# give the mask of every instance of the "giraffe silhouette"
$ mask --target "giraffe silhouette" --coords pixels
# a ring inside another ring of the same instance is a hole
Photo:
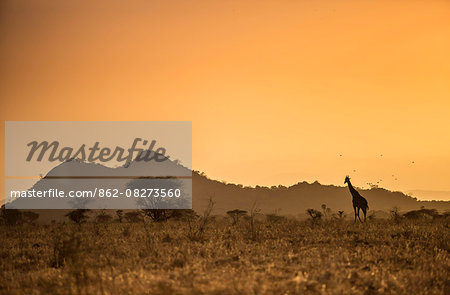
[[[354,210],[355,218],[355,223],[356,221],[357,216],[358,218],[362,223],[362,221],[359,215],[360,211],[360,209],[363,211],[364,215],[364,222],[366,222],[366,215],[368,207],[368,203],[366,199],[360,195],[358,191],[353,187],[350,181],[350,177],[346,176],[344,183],[348,184],[349,190],[352,196],[352,201]]]

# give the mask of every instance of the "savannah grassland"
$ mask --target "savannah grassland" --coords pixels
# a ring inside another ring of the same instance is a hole
[[[355,224],[350,220],[322,220],[318,222],[282,218],[260,219],[249,218],[240,220],[235,224],[228,218],[198,219],[188,221],[170,220],[164,222],[104,223],[64,224],[1,226],[0,272],[0,294],[380,294],[450,294],[450,247],[449,219],[408,221],[372,220],[364,224]]]

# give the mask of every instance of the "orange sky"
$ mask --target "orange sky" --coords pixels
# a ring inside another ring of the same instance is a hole
[[[212,178],[251,185],[292,184],[302,180],[343,185],[345,174],[350,174],[356,187],[380,181],[380,185],[389,189],[407,191],[411,190],[442,191],[442,199],[450,199],[450,117],[450,1],[356,1],[279,1],[1,1],[0,20],[0,71],[1,125],[6,120],[186,120],[193,121],[193,169],[204,171]],[[4,144],[1,144],[1,166],[4,162]]]

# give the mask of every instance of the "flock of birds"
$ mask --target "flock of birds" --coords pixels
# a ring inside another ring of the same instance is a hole
[[[393,173],[392,176],[396,182],[398,179]],[[375,183],[377,184],[378,186],[383,180],[381,179]],[[354,173],[358,171],[355,168],[353,171]],[[339,154],[339,157],[343,157],[343,154]],[[415,161],[411,161],[411,164],[415,164]],[[367,183],[369,186],[373,184],[371,183]],[[383,157],[383,154],[380,154],[380,157]]]

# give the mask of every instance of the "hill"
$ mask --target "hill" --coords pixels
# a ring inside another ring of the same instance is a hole
[[[319,209],[323,203],[334,211],[342,210],[348,212],[353,211],[351,197],[347,187],[342,187],[331,185],[323,185],[316,181],[315,183],[300,182],[289,187],[280,186],[271,188],[265,187],[242,187],[241,185],[227,184],[213,180],[198,172],[193,172],[193,209],[200,212],[206,205],[210,197],[215,201],[215,213],[222,214],[229,210],[237,208],[247,210],[256,202],[257,205],[263,213],[271,213],[278,212],[283,215],[294,215],[303,214],[307,208],[314,208]],[[423,206],[427,208],[443,211],[450,209],[450,202],[446,201],[420,201],[401,192],[394,192],[381,188],[375,188],[371,189],[357,189],[368,200],[369,206],[369,210],[380,211],[387,211],[395,207],[399,207],[401,211],[405,211],[418,209]]]
[[[303,215],[308,208],[320,209],[323,204],[335,211],[341,210],[352,214],[351,196],[346,186],[323,185],[318,182],[311,183],[303,182],[287,187],[283,186],[271,187],[244,187],[240,185],[223,183],[209,178],[204,174],[197,171],[192,172],[186,168],[169,161],[165,164],[170,168],[166,170],[179,175],[192,175],[192,206],[195,211],[202,212],[207,205],[210,198],[215,202],[213,214],[224,214],[230,210],[237,209],[250,210],[254,204],[264,213],[277,213],[283,215]],[[53,169],[43,178],[38,181],[32,188],[43,189],[59,185],[66,185],[68,181],[51,179],[54,175],[106,175],[110,176],[119,175],[137,175],[136,171],[150,175],[154,175],[161,166],[155,167],[150,163],[143,167],[132,162],[128,166],[128,171],[124,173],[125,167],[110,168],[95,164],[76,161],[62,163]],[[420,201],[401,192],[394,192],[381,188],[357,189],[368,201],[370,211],[387,211],[397,206],[402,211],[406,211],[418,209],[423,206],[430,209],[436,209],[440,211],[450,210],[450,201]],[[46,219],[59,219],[57,215],[63,215],[68,210],[42,210],[40,214],[49,215]],[[114,179],[115,185],[126,186],[129,180],[125,179]],[[47,209],[58,209],[54,202]],[[94,181],[91,186],[97,186]],[[109,208],[117,208],[113,206]]]

